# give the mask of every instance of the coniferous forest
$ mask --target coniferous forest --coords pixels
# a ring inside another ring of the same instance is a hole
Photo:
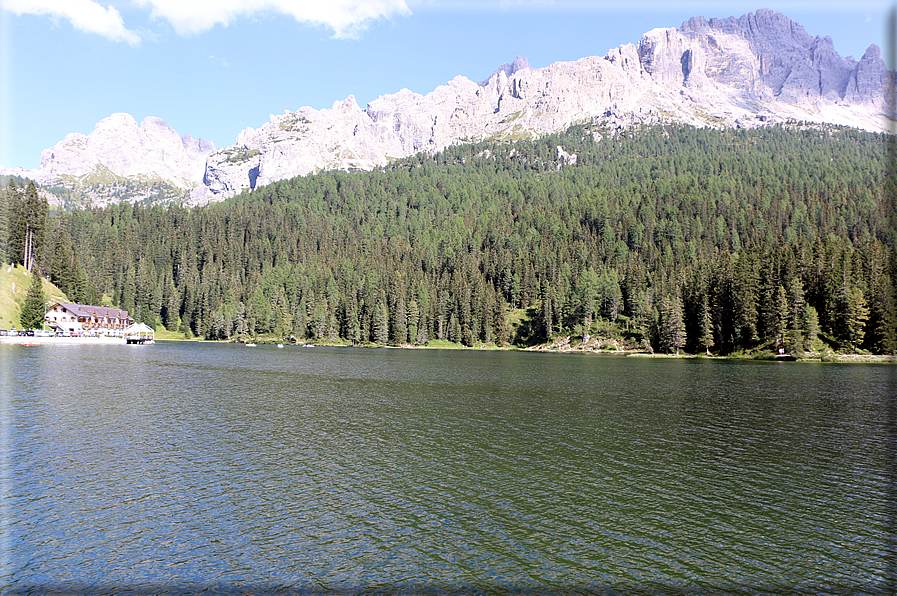
[[[43,211],[35,188],[11,182],[0,196],[0,260],[24,263],[23,246],[28,220],[38,245],[31,254],[34,264],[74,301],[98,304],[105,299],[146,323],[216,340],[268,334],[296,340],[343,341],[358,344],[424,345],[438,338],[471,346],[485,343],[529,345],[563,334],[578,337],[613,332],[648,351],[729,353],[760,347],[802,352],[818,337],[837,350],[894,353],[897,337],[895,306],[897,260],[892,179],[888,177],[890,137],[837,127],[778,126],[751,130],[719,130],[663,125],[611,132],[596,125],[581,125],[539,140],[465,145],[397,161],[374,172],[328,172],[278,182],[228,200],[198,208],[121,204],[106,208],[49,213],[44,223],[32,224]]]

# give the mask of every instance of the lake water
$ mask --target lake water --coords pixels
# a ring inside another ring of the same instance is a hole
[[[882,365],[797,364],[630,358],[536,353],[285,347],[160,342],[151,346],[1,346],[3,520],[1,588],[4,594],[500,594],[893,593],[895,571],[895,366]]]

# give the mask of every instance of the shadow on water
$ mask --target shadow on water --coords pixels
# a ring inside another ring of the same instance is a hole
[[[161,343],[142,347],[3,349],[3,367],[30,371],[27,384],[3,379],[7,439],[4,546],[0,593],[9,595],[204,594],[685,594],[893,594],[895,429],[894,367],[609,358],[554,354],[317,348],[313,350]]]

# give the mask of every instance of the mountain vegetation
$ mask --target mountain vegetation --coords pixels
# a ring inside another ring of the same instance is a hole
[[[104,295],[142,321],[214,340],[270,334],[279,338],[359,344],[422,345],[442,340],[467,345],[532,345],[562,335],[584,339],[604,335],[650,351],[727,353],[766,346],[801,353],[819,337],[835,349],[894,353],[897,329],[894,288],[897,272],[893,178],[887,178],[889,136],[833,126],[788,126],[719,130],[662,124],[619,131],[586,124],[533,141],[471,143],[398,160],[371,172],[329,172],[283,180],[205,207],[114,205],[47,216],[36,266],[74,301],[98,303]],[[26,259],[19,237],[32,192],[13,182],[0,195],[0,249],[10,263]]]
[[[28,293],[31,288],[33,278],[43,279],[43,293],[47,300],[53,302],[68,302],[68,298],[53,284],[46,279],[34,274],[29,274],[23,266],[4,265],[0,270],[0,329],[22,329],[22,313]],[[44,313],[42,304],[41,319]]]
[[[41,329],[44,323],[46,295],[43,290],[42,279],[40,275],[35,274],[31,276],[32,280],[20,314],[20,320],[21,324],[24,329]]]

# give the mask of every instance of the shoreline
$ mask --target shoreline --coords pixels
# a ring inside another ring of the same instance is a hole
[[[461,344],[443,345],[413,345],[409,344],[395,345],[362,344],[352,345],[345,343],[316,343],[304,342],[311,347],[357,348],[374,349],[436,350],[533,352],[559,354],[574,354],[609,357],[625,357],[659,359],[699,359],[736,361],[818,363],[855,363],[878,364],[897,364],[897,355],[865,354],[823,354],[816,352],[808,352],[803,356],[793,358],[759,358],[744,356],[694,354],[683,352],[679,354],[651,353],[639,350],[611,350],[558,349],[557,344],[544,344],[533,346],[519,346],[509,345],[502,347],[484,344],[468,347]],[[240,345],[245,342],[226,340],[203,340],[195,338],[157,338],[157,342],[164,341],[215,343]],[[304,345],[256,337],[255,342],[259,346],[273,346],[280,343],[287,347],[300,347]]]
[[[87,344],[122,345],[128,345],[124,337],[45,337],[23,336],[0,336],[0,344],[17,345],[64,345]]]
[[[564,349],[556,344],[542,345],[526,347],[510,346],[501,347],[490,345],[469,347],[461,345],[443,346],[415,346],[407,344],[398,346],[378,345],[321,344],[309,344],[313,347],[357,347],[373,349],[500,351],[518,351],[563,354],[575,354],[599,356],[669,359],[696,359],[769,362],[782,362],[786,360],[775,358],[755,358],[748,356],[729,356],[681,353],[677,354],[650,353],[636,350],[600,350]],[[47,345],[128,345],[124,337],[43,337],[21,336],[0,336],[0,344],[36,346]],[[855,354],[833,354],[808,353],[804,356],[798,357],[788,362],[819,363],[842,363],[893,364],[897,363],[897,356],[889,355]],[[182,342],[238,344],[243,342],[178,338],[157,338],[156,342]],[[281,342],[258,339],[261,345],[275,345]],[[287,343],[288,347],[302,347],[302,345]]]

